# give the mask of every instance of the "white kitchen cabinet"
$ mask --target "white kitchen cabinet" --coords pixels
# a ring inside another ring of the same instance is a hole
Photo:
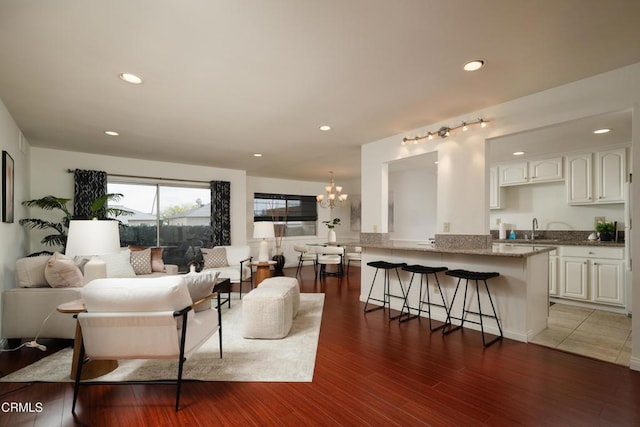
[[[512,163],[507,164],[499,165],[499,185],[504,186],[519,185],[528,183],[528,162],[524,162]]]
[[[566,298],[587,300],[588,296],[588,277],[587,260],[583,258],[567,257],[561,257],[561,267],[560,296]]]
[[[496,166],[490,168],[489,185],[490,186],[489,193],[489,205],[490,209],[502,209],[503,191],[499,184],[499,168]]]
[[[529,184],[541,182],[555,181],[563,179],[563,160],[561,156],[557,158],[552,158],[526,161],[503,164],[499,165],[499,182],[500,186],[507,186]]]
[[[624,189],[626,170],[626,149],[620,148],[611,150],[567,156],[567,179],[566,183],[567,189],[567,204],[595,204],[624,203],[625,197]],[[595,156],[595,165],[593,161]]]
[[[566,164],[567,164],[566,184],[567,192],[567,202],[570,204],[587,204],[593,202],[592,177],[592,153],[586,153],[584,154],[567,156]]]
[[[528,161],[528,175],[530,184],[531,183],[552,181],[563,180],[563,160],[562,157],[554,158]]]
[[[625,201],[624,187],[626,170],[626,149],[620,149],[605,151],[596,153],[596,181],[597,203],[620,203]]]
[[[591,259],[591,281],[593,297],[593,301],[610,304],[624,305],[624,276],[623,261],[600,259]]]
[[[558,283],[559,285],[559,258],[557,255],[557,251],[553,251],[549,253],[549,292],[550,296],[558,296],[559,294]]]
[[[624,249],[615,247],[562,246],[560,250],[560,268],[559,293],[558,297],[610,305],[625,306]]]

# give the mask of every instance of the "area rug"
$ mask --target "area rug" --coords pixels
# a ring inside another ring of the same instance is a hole
[[[185,362],[183,378],[187,380],[212,381],[261,382],[312,382],[324,300],[324,294],[314,294],[302,293],[299,312],[293,322],[291,331],[286,338],[278,340],[266,340],[244,339],[241,335],[241,319],[242,313],[240,300],[232,300],[232,307],[228,310],[225,303],[222,316],[223,358],[219,359],[218,334],[214,335],[193,355]],[[71,367],[72,349],[66,348],[37,362],[4,377],[0,378],[1,382],[71,382],[69,375]],[[110,373],[93,380],[110,382],[131,381],[147,381],[175,379],[177,375],[177,360],[124,360],[119,362],[118,368]]]

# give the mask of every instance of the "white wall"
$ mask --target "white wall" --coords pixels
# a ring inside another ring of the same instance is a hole
[[[3,285],[3,289],[13,288],[15,281],[15,260],[27,254],[27,240],[25,231],[20,225],[18,221],[25,216],[26,211],[19,202],[29,197],[29,146],[27,140],[22,137],[22,144],[20,144],[21,134],[19,129],[3,103],[0,100],[0,144],[2,151],[7,151],[14,161],[14,223],[0,223],[0,241],[2,241],[2,249],[0,253],[0,280]],[[0,212],[4,209],[0,205]]]
[[[237,170],[126,158],[56,150],[33,147],[31,157],[31,194],[34,199],[51,194],[60,197],[73,198],[73,174],[68,173],[67,169],[77,169],[101,170],[112,174],[116,174],[200,181],[223,180],[231,182],[231,243],[241,245],[246,244],[246,171]],[[30,232],[31,238],[31,251],[40,250],[39,237],[38,233]],[[41,218],[45,216],[40,209],[35,210],[30,214]],[[72,202],[68,205],[72,209]]]
[[[14,159],[14,223],[0,223],[0,240],[2,244],[0,251],[0,290],[9,289],[15,287],[15,261],[27,253],[27,237],[25,231],[20,225],[18,221],[25,216],[26,211],[19,202],[28,197],[29,191],[28,187],[29,181],[29,148],[27,140],[22,137],[19,129],[3,103],[0,100],[0,151],[5,151]],[[0,293],[0,308],[2,303]],[[2,328],[0,315],[0,330]],[[0,206],[0,213],[4,208]]]
[[[437,209],[437,177],[434,173],[424,169],[412,169],[389,173],[389,198],[393,197],[393,231],[390,231],[390,238],[396,240],[414,240],[425,241],[429,238],[433,238],[437,227],[436,221]]]
[[[362,190],[363,231],[372,232],[375,228],[380,232],[386,232],[386,196],[388,189],[386,162],[438,150],[438,198],[437,217],[439,232],[444,221],[451,222],[451,232],[455,234],[487,234],[489,230],[488,168],[485,164],[488,150],[483,140],[561,123],[570,120],[612,112],[633,109],[632,172],[637,171],[634,175],[640,176],[640,62],[629,66],[470,113],[367,144],[362,147],[362,182],[367,184]],[[464,121],[471,121],[483,117],[491,122],[485,129],[474,128],[464,133],[456,131],[447,139],[435,139],[422,144],[402,146],[402,138],[425,134],[444,126],[455,126]],[[633,316],[633,346],[631,367],[640,371],[640,316]],[[640,274],[634,274],[632,304],[635,311],[640,312]],[[631,255],[636,259],[640,257],[640,229],[636,227],[632,233]],[[632,222],[640,225],[640,209],[632,209]],[[633,200],[640,200],[637,184],[633,189]]]
[[[624,229],[624,204],[589,205],[581,206],[567,204],[566,191],[566,185],[564,181],[554,182],[504,187],[502,203],[505,209],[491,210],[490,215],[490,228],[495,230],[499,228],[496,221],[498,218],[501,222],[515,225],[514,229],[530,232],[533,218],[537,218],[540,230],[594,230],[594,216],[605,216],[607,221],[618,221],[620,230]]]

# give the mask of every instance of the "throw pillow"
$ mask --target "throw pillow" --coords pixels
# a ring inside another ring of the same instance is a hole
[[[163,248],[157,247],[150,247],[151,253],[151,266],[152,272],[166,272],[165,265],[163,259]],[[148,248],[143,246],[133,245],[129,245],[128,248],[132,251],[136,251],[148,249]]]
[[[126,278],[135,277],[136,275],[134,270],[130,263],[131,250],[125,249],[118,252],[120,253],[99,256],[106,263],[107,277],[110,278]]]
[[[32,287],[47,287],[49,286],[46,280],[44,273],[47,263],[51,256],[49,255],[45,255],[39,256],[21,258],[16,261],[15,267],[16,281],[19,287],[27,288]]]
[[[229,265],[227,259],[226,248],[222,247],[218,247],[214,248],[202,248],[201,251],[203,255],[205,269],[210,268],[214,268],[225,267]]]
[[[208,271],[204,271],[199,273],[195,272],[189,273],[182,275],[183,279],[187,285],[192,301],[195,302],[211,294],[214,286],[215,286],[219,272],[213,271]],[[196,307],[194,311],[198,312],[209,308],[203,304],[202,306]]]
[[[72,258],[66,256],[56,251],[48,260],[44,270],[45,277],[50,286],[55,288],[60,287],[83,287],[83,276],[80,270]]]
[[[131,251],[130,259],[130,263],[134,270],[136,275],[150,274],[152,273],[151,260],[151,249],[147,248],[148,249]]]
[[[85,265],[91,260],[89,258],[82,256],[76,256],[72,259],[74,259],[74,262],[78,267],[83,274],[84,274],[84,269]]]

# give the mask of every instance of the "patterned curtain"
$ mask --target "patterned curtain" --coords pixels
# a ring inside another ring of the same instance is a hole
[[[76,169],[74,172],[74,219],[91,219],[91,203],[97,198],[103,196],[107,193],[107,173],[103,171],[82,170]]]
[[[212,246],[218,246],[231,245],[231,239],[230,232],[231,228],[230,219],[230,182],[224,181],[211,181],[210,185],[211,189],[211,226],[212,230],[211,243]]]

